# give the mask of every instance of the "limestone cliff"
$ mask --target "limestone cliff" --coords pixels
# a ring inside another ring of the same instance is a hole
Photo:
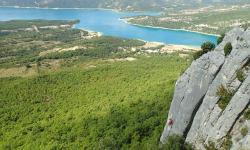
[[[163,132],[160,140],[164,144],[167,140],[169,136],[176,134],[184,136],[187,142],[195,146],[196,149],[206,149],[211,145],[219,149],[228,149],[229,145],[233,149],[239,149],[250,148],[250,131],[248,118],[243,115],[249,110],[250,98],[250,27],[246,30],[241,28],[235,28],[224,36],[223,42],[218,45],[215,50],[205,54],[198,59],[194,61],[186,71],[179,79],[176,84],[176,88],[168,117],[168,120]],[[232,46],[232,50],[228,55],[224,53],[224,48],[229,42]],[[236,134],[244,132],[242,131],[245,130],[246,135]]]

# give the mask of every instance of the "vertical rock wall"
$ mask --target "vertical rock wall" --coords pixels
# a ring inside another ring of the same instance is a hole
[[[176,88],[175,92],[169,113],[168,120],[161,137],[161,142],[165,143],[170,135],[176,134],[183,135],[186,139],[186,141],[194,145],[198,149],[204,149],[211,142],[215,143],[216,148],[220,148],[224,139],[228,136],[235,123],[242,115],[250,103],[250,71],[245,71],[246,79],[242,82],[237,79],[237,72],[240,70],[246,69],[246,65],[250,64],[250,30],[245,30],[241,28],[236,28],[226,34],[226,35],[222,43],[217,46],[215,50],[204,55],[200,58],[192,63],[185,73],[179,79],[176,84]],[[225,109],[220,108],[218,104],[220,97],[217,93],[219,88],[223,86],[232,91],[234,91],[234,95],[228,104]],[[224,47],[229,41],[232,45],[233,49],[229,55],[225,56],[224,51]]]

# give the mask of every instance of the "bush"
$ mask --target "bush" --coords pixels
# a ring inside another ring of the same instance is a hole
[[[209,144],[205,146],[206,150],[217,150],[217,148],[215,146],[214,142],[209,141],[208,143]]]
[[[163,146],[161,149],[166,150],[193,150],[193,148],[190,144],[186,143],[185,144],[185,139],[182,137],[178,135],[173,135],[171,136],[170,136],[166,144],[164,145]]]
[[[204,53],[203,51],[197,51],[199,52],[195,52],[193,55],[194,60],[195,60],[201,57]]]
[[[31,64],[27,64],[29,63],[25,64],[25,66],[28,70],[28,68],[32,68]]]
[[[233,142],[232,144],[231,136],[228,135],[228,137],[227,135],[222,144],[222,146],[223,150],[230,150],[232,146]]]
[[[193,58],[196,60],[197,59],[204,54],[210,51],[214,50],[215,46],[216,45],[212,43],[208,41],[208,42],[203,43],[201,46],[201,48],[202,50],[197,52],[193,54]]]
[[[249,128],[245,127],[241,129],[241,134],[244,138],[246,136],[248,132],[248,129]]]
[[[231,53],[232,49],[233,48],[231,43],[229,42],[225,45],[224,50],[225,56],[229,55]]]
[[[250,120],[250,109],[247,109],[245,113],[244,112],[244,117],[246,120]]]
[[[207,41],[209,42],[206,42],[201,45],[201,49],[206,53],[210,51],[214,50],[215,46],[215,44],[211,42]]]
[[[241,82],[243,82],[244,81],[246,77],[243,71],[241,70],[237,70],[236,75],[237,79]]]
[[[218,37],[217,41],[218,46],[223,40],[225,36],[225,33],[224,33],[222,34],[221,34],[219,38]]]
[[[225,88],[222,84],[217,91],[217,94],[220,98],[218,102],[219,107],[223,110],[224,110],[230,101],[234,94],[234,92]]]

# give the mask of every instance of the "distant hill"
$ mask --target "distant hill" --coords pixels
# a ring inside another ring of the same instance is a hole
[[[85,8],[113,8],[117,9],[134,10],[150,10],[163,9],[168,7],[177,6],[182,6],[212,4],[224,4],[233,3],[237,4],[242,3],[249,3],[250,1],[250,0],[70,0],[72,1],[64,0],[0,0],[0,5],[3,6],[13,6],[34,7],[70,7],[74,8],[78,7]]]

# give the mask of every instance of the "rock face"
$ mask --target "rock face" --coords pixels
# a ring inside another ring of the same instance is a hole
[[[193,62],[191,66],[177,82],[174,97],[174,101],[173,99],[169,113],[168,121],[173,120],[173,124],[169,126],[166,126],[162,135],[161,140],[164,143],[169,135],[174,134],[184,134],[186,130],[192,119],[192,115],[195,111],[195,110],[199,105],[207,90],[209,86],[215,77],[222,64],[224,63],[224,56],[222,53],[214,51],[203,56],[197,61]],[[192,103],[189,102],[192,101]]]
[[[169,113],[168,120],[163,132],[160,141],[165,144],[169,136],[176,134],[184,136],[187,142],[193,144],[198,149],[204,149],[212,143],[219,149],[224,149],[223,144],[226,140],[232,140],[228,138],[235,124],[248,108],[250,101],[250,33],[250,29],[246,30],[240,28],[236,28],[226,34],[226,35],[222,43],[217,46],[215,50],[204,55],[200,58],[192,63],[185,73],[183,74],[177,82],[174,96]],[[222,108],[219,104],[221,101],[221,95],[218,94],[219,89],[222,87],[231,93],[231,96],[226,104],[226,108]],[[225,57],[224,48],[229,41],[232,45],[233,49],[229,55]],[[244,79],[239,79],[240,73],[243,75]]]

